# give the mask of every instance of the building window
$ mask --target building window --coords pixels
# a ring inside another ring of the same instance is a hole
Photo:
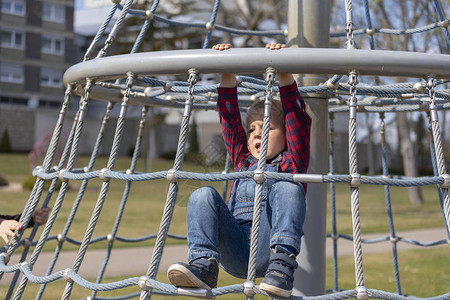
[[[43,3],[42,8],[42,16],[43,20],[53,22],[60,23],[64,23],[65,21],[65,6],[60,5],[51,3]]]
[[[3,47],[7,48],[24,49],[25,47],[25,36],[24,32],[13,30],[15,29],[10,29],[2,28],[0,46]]]
[[[61,104],[61,103],[57,101],[45,100],[39,100],[39,108],[60,108]]]
[[[63,74],[61,70],[49,68],[42,68],[41,71],[40,82],[41,86],[52,87],[54,87],[59,88],[63,86],[62,82],[62,78]]]
[[[2,13],[11,14],[22,16],[26,15],[25,14],[25,0],[2,0],[1,3],[1,9]]]
[[[21,98],[5,96],[0,96],[0,103],[4,104],[17,105],[28,105],[28,99],[26,98]]]
[[[47,35],[43,35],[42,38],[42,52],[47,54],[62,55],[64,54],[64,38],[62,37]]]
[[[0,81],[4,82],[15,83],[16,83],[20,84],[24,82],[24,70],[23,65],[10,63],[2,62],[0,65]]]

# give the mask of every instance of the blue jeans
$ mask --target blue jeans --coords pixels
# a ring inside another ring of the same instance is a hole
[[[187,220],[189,255],[189,262],[200,257],[214,257],[229,274],[246,279],[249,256],[251,233],[251,220],[234,218],[221,196],[214,188],[207,186],[194,191],[189,199]],[[271,184],[267,197],[263,200],[263,211],[261,215],[258,243],[258,252],[256,262],[256,277],[263,277],[269,263],[270,249],[276,245],[287,245],[293,247],[299,252],[306,207],[304,189],[300,184],[284,181],[277,181]]]

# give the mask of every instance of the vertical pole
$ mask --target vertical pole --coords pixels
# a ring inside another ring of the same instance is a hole
[[[317,295],[323,295],[325,291],[326,235],[326,198],[327,192],[325,184],[309,183],[307,194],[307,211],[300,254],[297,258],[300,267],[295,271],[294,295],[310,296]],[[329,44],[330,10],[330,0],[289,0],[288,27],[288,47],[315,48],[328,48]],[[328,99],[318,96],[314,96],[305,99],[308,113],[312,119],[310,148],[311,154],[308,173],[315,174],[328,174]],[[310,86],[325,82],[327,78],[322,76],[303,74],[299,81],[299,85]]]

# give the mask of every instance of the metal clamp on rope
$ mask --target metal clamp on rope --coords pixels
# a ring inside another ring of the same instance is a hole
[[[63,278],[68,282],[73,282],[73,280],[74,279],[70,278],[69,273],[73,270],[70,268],[68,268],[64,270],[63,274]]]
[[[444,182],[443,183],[439,185],[441,188],[449,189],[450,187],[450,175],[448,174],[444,174],[440,175],[444,180]]]
[[[62,234],[58,234],[56,238],[59,244],[62,244],[66,239],[64,235]]]
[[[58,173],[58,177],[61,182],[67,182],[68,180],[68,178],[64,177],[64,173],[67,172],[67,169],[61,169]]]
[[[23,246],[24,248],[28,248],[32,246],[32,242],[27,238],[23,239]]]
[[[268,67],[265,72],[265,81],[268,83],[273,83],[275,80],[275,76],[276,72],[274,68],[270,67]]]
[[[26,273],[24,271],[25,267],[28,267],[32,272],[32,265],[29,264],[29,262],[25,261],[21,263],[20,264],[20,268],[22,272],[22,273]]]
[[[10,258],[5,252],[1,253],[0,252],[0,257],[3,257],[3,260],[5,265],[9,262]]]
[[[350,185],[351,187],[356,188],[360,186],[361,184],[361,175],[358,173],[354,173],[350,174],[351,178]]]
[[[205,25],[206,30],[211,31],[213,31],[215,27],[214,26],[214,25],[209,22],[208,21]]]
[[[138,284],[139,288],[144,291],[146,291],[150,290],[151,287],[148,284],[147,286],[147,282],[149,278],[148,276],[141,276],[139,279]]]
[[[339,88],[339,84],[338,82],[334,83],[330,80],[327,80],[325,83],[326,88],[330,91],[335,91]]]
[[[264,172],[264,171],[260,169],[256,169],[253,173],[253,179],[256,183],[261,184],[265,181]]]
[[[210,293],[209,290],[205,289],[195,288],[184,288],[178,287],[177,290],[178,295],[189,296],[199,298],[211,299],[216,297]]]
[[[170,183],[174,183],[177,182],[176,173],[177,170],[175,169],[169,169],[167,172],[166,178]]]
[[[429,77],[427,80],[426,87],[428,88],[429,100],[429,107],[431,119],[432,122],[437,121],[438,121],[437,110],[435,95],[436,81],[436,79],[432,77]]]
[[[355,289],[357,293],[356,299],[361,300],[365,300],[369,299],[368,294],[367,288],[364,286],[359,286],[355,288]]]
[[[107,239],[108,243],[112,244],[114,242],[115,238],[112,234],[108,234],[107,237]]]
[[[295,182],[299,182],[318,183],[323,183],[323,175],[319,174],[294,174],[293,177],[293,181]]]
[[[251,298],[252,297],[256,294],[255,289],[254,291],[255,283],[252,281],[247,281],[243,283],[244,289],[243,293],[246,295],[246,296]]]
[[[146,18],[150,20],[153,20],[154,16],[154,14],[150,11],[152,10],[146,10],[145,13]]]
[[[192,68],[188,70],[189,76],[188,81],[190,84],[194,84],[197,83],[198,79],[199,79],[198,72],[195,68]]]
[[[40,166],[35,167],[32,173],[33,176],[41,178],[41,177],[40,173],[45,172],[44,168],[43,167],[39,165]]]
[[[111,171],[107,168],[102,168],[99,173],[99,178],[105,182],[111,181],[110,180],[110,178],[106,177],[105,173],[109,171]]]
[[[400,240],[400,238],[395,236],[390,236],[390,241],[395,244],[399,242]]]
[[[164,86],[164,91],[166,92],[170,92],[172,88],[174,85],[175,84],[171,81],[167,81],[165,85]]]

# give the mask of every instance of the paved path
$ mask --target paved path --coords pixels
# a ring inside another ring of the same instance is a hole
[[[118,276],[137,277],[146,273],[153,249],[152,247],[143,247],[139,248],[135,248],[113,249],[110,260],[104,276]],[[84,278],[96,278],[97,275],[105,256],[105,250],[88,250],[78,273]],[[397,232],[397,236],[425,242],[429,242],[439,240],[447,240],[447,232],[443,229],[430,229],[414,231]],[[160,271],[166,271],[171,264],[180,261],[187,261],[187,246],[183,245],[177,246],[169,246],[165,247],[160,267]],[[54,269],[53,273],[71,267],[77,252],[73,251],[62,252]],[[44,275],[48,265],[53,255],[53,252],[45,252],[40,255],[38,260],[33,269],[33,273],[37,275]],[[390,252],[392,247],[390,242],[384,242],[373,244],[363,244],[363,254],[371,253]],[[338,244],[338,252],[339,256],[344,256],[353,255],[353,243],[342,238]],[[423,247],[402,243],[398,243],[398,250],[401,251],[413,249],[422,249]],[[332,257],[332,243],[331,239],[327,239],[327,257]],[[12,277],[11,274],[5,274],[0,282],[0,284],[9,284]],[[386,234],[371,234],[362,236],[363,239],[369,239],[386,236]],[[11,265],[17,262],[18,256],[14,255],[11,259],[8,265]],[[441,247],[448,247],[448,244],[438,246]]]

